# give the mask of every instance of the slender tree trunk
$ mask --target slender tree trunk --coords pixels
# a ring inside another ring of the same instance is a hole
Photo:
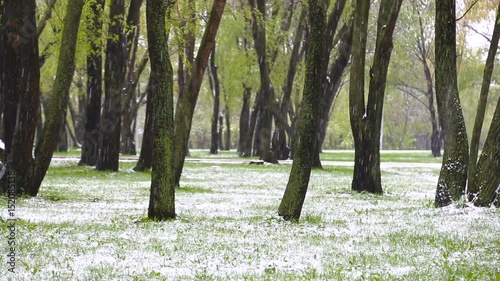
[[[467,179],[468,166],[468,143],[464,120],[457,87],[456,38],[455,0],[440,0],[436,2],[435,35],[436,39],[435,48],[435,60],[436,68],[435,72],[436,80],[436,94],[439,117],[442,121],[444,134],[444,151],[442,167],[440,173],[436,191],[435,202],[437,206],[445,206],[450,204],[453,200],[457,200],[463,195]]]
[[[469,169],[468,173],[469,177],[469,182],[472,182],[474,177],[478,155],[479,145],[480,139],[486,108],[489,90],[491,82],[495,59],[497,53],[500,36],[500,2],[497,11],[496,19],[492,37],[490,43],[489,50],[485,65],[482,84],[473,131],[471,141],[469,164]],[[468,194],[469,200],[472,200],[479,191],[478,186],[468,186]]]
[[[57,144],[55,150],[55,151],[60,152],[67,152],[68,150],[68,136],[66,128],[66,124],[67,122],[66,117],[65,115],[62,121],[61,127],[58,133],[58,137],[56,139]]]
[[[293,85],[297,69],[297,65],[299,62],[299,53],[301,44],[303,39],[303,35],[306,24],[305,20],[307,15],[307,10],[304,8],[301,12],[298,25],[293,42],[292,51],[288,66],[287,74],[283,88],[283,95],[280,106],[280,118],[284,125],[278,128],[273,135],[273,149],[274,157],[278,160],[284,160],[289,158],[290,151],[287,140],[287,133],[290,139],[290,131],[287,132],[286,127],[288,127],[288,113]]]
[[[198,52],[196,59],[192,67],[192,74],[188,82],[186,91],[183,97],[178,99],[177,108],[175,115],[175,163],[175,182],[178,187],[182,173],[185,157],[188,150],[188,145],[189,135],[191,130],[192,120],[201,85],[202,81],[208,62],[209,57],[215,44],[215,39],[225,5],[227,0],[215,0],[212,8]]]
[[[119,167],[120,138],[121,134],[121,124],[123,86],[125,82],[126,68],[126,47],[124,43],[124,29],[122,19],[125,13],[125,1],[121,0],[111,0],[110,9],[110,16],[111,22],[109,26],[109,37],[118,37],[118,40],[110,38],[107,42],[106,52],[105,73],[105,90],[104,105],[100,122],[99,143],[99,155],[96,170],[107,170],[118,171]]]
[[[40,93],[39,82],[40,78],[38,44],[38,38],[36,34],[36,1],[32,0],[4,1],[4,18],[2,18],[4,49],[0,50],[3,54],[2,61],[4,65],[4,72],[1,78],[4,92],[4,129],[5,153],[7,157],[7,172],[16,172],[17,188],[16,192],[31,194],[32,186],[30,182],[33,158],[32,156],[37,114],[39,109]]]
[[[147,89],[147,98],[144,130],[143,137],[140,154],[138,161],[136,165],[133,169],[136,171],[140,172],[151,169],[152,165],[153,149],[153,107],[151,93],[151,86],[153,82],[151,77],[150,77]]]
[[[326,47],[326,2],[321,0],[309,0],[309,18],[311,26],[311,41],[306,60],[306,75],[302,103],[298,123],[297,142],[295,156],[286,189],[278,210],[278,214],[286,220],[299,220],[307,190],[311,171],[313,152],[310,148],[313,146],[319,129],[320,108],[322,101],[322,95],[318,93],[317,89],[320,89],[324,78],[321,75],[324,62],[324,51]]]
[[[500,145],[500,99],[499,99],[487,137],[480,157],[475,170],[475,174],[469,182],[469,188],[478,193],[470,194],[472,200],[476,206],[489,206],[494,203],[496,207],[500,207],[500,202],[497,200],[500,199]]]
[[[230,117],[230,112],[228,102],[228,98],[226,93],[225,96],[225,107],[224,114],[226,129],[225,141],[225,145],[224,150],[229,151],[231,148],[231,129],[230,122],[231,124]]]
[[[222,144],[219,142],[220,136],[217,130],[217,125],[219,116],[220,108],[220,85],[218,77],[217,68],[215,61],[215,51],[216,49],[215,44],[210,57],[209,74],[210,82],[210,86],[212,90],[212,95],[214,99],[214,103],[213,108],[211,123],[211,141],[210,154],[217,154],[219,147]]]
[[[259,116],[260,126],[257,126],[256,136],[254,137],[258,138],[260,159],[269,162],[275,163],[277,160],[272,158],[271,147],[272,123],[272,109],[275,108],[275,102],[274,91],[270,77],[270,70],[267,62],[266,29],[265,30],[266,13],[265,0],[250,0],[250,5],[252,9],[252,17],[253,21],[252,32],[254,40],[255,49],[257,54],[260,76],[261,87],[258,100],[260,109],[259,111],[260,115]]]
[[[66,9],[65,21],[61,42],[61,50],[59,55],[57,71],[53,89],[53,96],[51,100],[51,108],[45,123],[41,140],[37,145],[35,151],[35,160],[33,170],[33,176],[31,180],[31,188],[27,191],[30,196],[36,196],[50,164],[56,144],[58,134],[64,125],[69,99],[69,92],[75,69],[75,56],[80,20],[84,4],[84,0],[75,0],[70,3],[68,2]]]
[[[365,109],[364,96],[364,76],[365,56],[369,2],[365,0],[357,0],[356,5],[353,44],[353,60],[351,69],[350,94],[349,98],[351,126],[355,143],[354,174],[352,184],[352,190],[360,192],[365,191],[372,193],[382,193],[380,166],[380,137],[384,97],[386,84],[388,67],[392,50],[393,34],[402,0],[383,0],[380,4],[378,19],[376,45],[373,63],[370,72],[370,80],[368,98],[368,102]]]
[[[105,0],[97,0],[90,5],[92,11],[90,16],[91,26],[89,32],[89,46],[90,50],[87,56],[87,101],[85,113],[84,138],[82,144],[82,155],[78,165],[88,165],[93,166],[97,163],[99,151],[99,128],[101,113],[102,81],[102,46],[100,36],[102,32],[102,27],[101,14],[104,8]]]
[[[174,105],[173,98],[173,71],[167,47],[166,17],[167,3],[162,0],[147,0],[146,16],[147,18],[148,46],[151,59],[151,93],[153,108],[153,124],[154,128],[153,147],[153,156],[150,199],[148,214],[148,218],[163,220],[175,218],[175,190],[174,157],[174,128],[173,109]]]
[[[325,101],[324,106],[322,109],[322,118],[320,122],[320,127],[319,136],[315,148],[313,163],[313,167],[321,167],[321,163],[319,160],[319,155],[321,151],[326,134],[326,129],[327,129],[334,101],[340,89],[344,71],[348,64],[351,52],[353,29],[353,21],[351,16],[351,20],[341,28],[339,32],[340,36],[340,41],[337,48],[338,52],[334,61],[331,65],[327,75],[329,81],[324,89],[324,97]]]
[[[238,151],[240,157],[249,157],[251,153],[251,149],[248,149],[248,137],[250,129],[249,127],[250,117],[250,108],[251,88],[243,84],[244,91],[243,96],[243,100],[242,109],[240,115],[240,120],[239,124],[240,128],[239,134]]]

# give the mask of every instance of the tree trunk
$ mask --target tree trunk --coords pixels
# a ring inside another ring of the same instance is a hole
[[[437,105],[439,117],[442,121],[444,136],[444,151],[442,167],[440,173],[436,191],[435,202],[437,206],[445,206],[450,204],[453,200],[457,200],[463,195],[467,179],[468,166],[468,143],[464,120],[457,87],[456,38],[455,0],[440,0],[436,2],[435,35],[436,39],[435,48],[436,68],[435,72]]]
[[[297,140],[295,156],[286,189],[278,210],[278,214],[286,220],[299,220],[308,186],[311,170],[313,152],[310,148],[314,145],[315,140],[319,128],[320,108],[322,100],[322,95],[318,93],[317,89],[320,89],[323,81],[322,72],[323,64],[326,63],[324,59],[324,51],[326,47],[326,2],[321,0],[309,0],[309,18],[311,26],[311,41],[306,60],[306,73],[303,97],[298,123]]]
[[[164,0],[147,0],[146,16],[147,20],[148,46],[151,59],[151,93],[153,108],[153,125],[154,129],[153,146],[153,155],[150,199],[148,213],[148,218],[161,220],[172,219],[176,217],[175,210],[175,196],[174,149],[173,90],[173,71],[168,51],[167,45],[166,20],[165,22],[167,4]]]
[[[380,140],[383,106],[388,67],[392,51],[393,34],[402,0],[383,0],[380,4],[378,19],[376,44],[373,63],[370,72],[370,78],[368,98],[368,102],[365,109],[364,94],[364,81],[365,55],[368,19],[369,1],[363,0],[357,0],[356,5],[353,41],[353,60],[351,69],[350,92],[349,98],[351,126],[354,138],[355,147],[354,172],[352,184],[352,190],[360,192],[365,191],[372,193],[382,193],[380,166]]]
[[[225,95],[225,107],[224,114],[226,129],[225,142],[225,146],[223,149],[227,151],[229,151],[231,148],[231,136],[230,117],[230,112],[228,102],[228,98],[226,93]]]
[[[99,145],[99,128],[101,113],[102,81],[102,46],[99,35],[102,31],[101,12],[105,4],[105,0],[97,0],[91,3],[90,9],[91,9],[90,21],[92,22],[90,30],[89,46],[90,50],[87,56],[87,103],[85,113],[84,135],[81,152],[81,158],[78,165],[88,165],[92,166],[96,165],[98,159]]]
[[[175,115],[175,147],[174,151],[175,155],[175,182],[178,187],[180,179],[182,173],[185,157],[188,150],[188,145],[189,135],[191,130],[192,120],[201,85],[202,81],[208,62],[209,57],[215,44],[215,39],[225,5],[227,0],[215,0],[212,8],[198,52],[196,59],[192,67],[192,74],[188,82],[186,91],[183,97],[179,97],[177,104],[177,109]]]
[[[61,42],[61,49],[59,56],[56,77],[54,84],[51,102],[51,107],[44,126],[42,137],[35,150],[35,158],[31,188],[27,191],[30,196],[36,196],[50,164],[56,144],[58,134],[64,125],[69,99],[69,92],[72,81],[75,68],[75,56],[80,20],[84,4],[84,0],[76,0],[67,4],[62,37]]]
[[[261,87],[259,92],[259,96],[258,100],[260,109],[259,112],[259,120],[260,126],[257,126],[256,136],[254,137],[258,138],[258,146],[260,159],[272,163],[278,162],[272,157],[271,148],[272,122],[272,109],[275,108],[275,102],[274,91],[270,77],[270,70],[267,62],[266,29],[265,30],[266,13],[265,0],[250,0],[250,5],[252,9],[252,18],[253,22],[252,31],[258,61],[260,76]]]
[[[469,186],[473,191],[477,191],[479,193],[472,194],[472,200],[476,206],[489,206],[493,203],[498,207],[500,206],[500,202],[498,202],[500,190],[500,146],[498,145],[500,142],[500,99],[499,99],[494,115],[479,161],[475,170],[475,174],[471,181],[469,181]]]
[[[247,145],[249,143],[247,139],[250,131],[249,124],[250,120],[250,108],[251,88],[243,84],[244,91],[243,96],[243,100],[242,109],[240,115],[240,120],[239,124],[240,128],[239,132],[238,153],[240,157],[249,157],[251,153],[251,148],[249,149]]]
[[[473,178],[476,173],[475,169],[478,155],[479,145],[482,127],[483,125],[487,102],[489,90],[491,82],[494,65],[500,37],[500,2],[497,11],[496,19],[492,37],[490,42],[490,46],[484,69],[482,85],[477,110],[471,141],[469,165],[469,169],[468,173],[469,177],[469,182],[473,182]],[[475,186],[469,186],[468,193],[469,200],[472,200],[479,190],[477,185]]]
[[[4,1],[4,18],[2,18],[2,26],[4,47],[1,51],[3,56],[1,60],[4,65],[4,72],[1,78],[4,98],[4,137],[7,159],[7,172],[15,172],[17,181],[16,192],[31,194],[32,186],[30,182],[33,158],[32,157],[37,115],[39,109],[40,95],[39,83],[40,79],[38,44],[38,38],[36,34],[36,0],[20,0],[18,1]]]
[[[215,44],[210,57],[209,76],[210,86],[212,90],[212,95],[214,99],[214,103],[213,108],[211,123],[211,141],[210,154],[217,154],[220,144],[219,140],[220,136],[217,130],[217,125],[219,116],[220,108],[220,85],[218,77],[217,68],[215,61],[215,53],[216,47]]]
[[[96,170],[107,170],[118,171],[119,167],[120,138],[121,132],[121,123],[123,86],[125,82],[126,68],[126,46],[124,46],[124,29],[122,19],[125,13],[125,1],[121,0],[111,0],[110,9],[110,17],[111,21],[108,32],[110,37],[117,37],[117,40],[111,38],[107,40],[105,70],[105,90],[104,105],[100,122],[99,143],[99,155]]]
[[[151,93],[151,86],[153,83],[151,75],[149,81],[147,88],[147,100],[145,117],[145,121],[143,137],[140,154],[138,161],[136,165],[132,170],[140,172],[151,169],[152,165],[153,149],[153,111],[152,113],[153,107]]]
[[[67,124],[66,116],[64,116],[62,122],[61,127],[58,133],[58,137],[56,139],[57,144],[55,150],[55,151],[60,152],[67,152],[68,150],[68,136],[66,128],[66,122]]]

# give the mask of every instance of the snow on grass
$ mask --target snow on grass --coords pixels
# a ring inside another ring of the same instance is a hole
[[[151,222],[146,219],[149,195],[150,174],[130,172],[131,163],[123,163],[119,173],[96,172],[89,168],[76,166],[76,161],[58,161],[53,164],[37,198],[22,198],[18,200],[17,262],[15,275],[2,274],[0,279],[15,280],[368,280],[494,280],[500,278],[500,212],[493,208],[478,208],[467,205],[454,205],[439,209],[434,208],[432,203],[439,170],[432,166],[400,167],[394,166],[383,168],[382,177],[385,195],[357,194],[350,191],[352,167],[326,166],[324,171],[313,171],[301,221],[295,223],[281,221],[276,211],[288,179],[290,165],[255,166],[251,165],[187,164],[180,187],[176,194],[177,220],[165,222]],[[6,209],[2,209],[2,222],[7,218]],[[0,263],[5,265],[5,255],[1,256]]]

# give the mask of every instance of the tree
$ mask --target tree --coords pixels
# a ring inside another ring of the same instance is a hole
[[[309,19],[311,27],[311,39],[309,48],[306,59],[306,75],[301,108],[298,121],[294,160],[286,189],[278,210],[279,215],[286,220],[299,220],[306,194],[311,171],[313,152],[310,148],[313,147],[319,129],[320,107],[322,103],[322,94],[321,90],[323,79],[322,74],[326,44],[326,13],[327,5],[326,1],[320,0],[309,0]]]
[[[152,89],[151,88],[153,83],[151,73],[146,91],[147,95],[146,108],[143,140],[142,142],[141,149],[138,161],[136,165],[133,169],[134,171],[141,172],[152,168],[153,152],[153,106],[151,94]]]
[[[352,54],[352,61],[350,81],[349,100],[351,128],[353,133],[355,146],[354,173],[352,184],[352,190],[361,192],[382,193],[380,166],[380,135],[384,98],[388,67],[391,55],[393,33],[401,5],[402,0],[381,0],[378,18],[376,44],[373,63],[369,73],[370,77],[368,101],[365,107],[364,73],[369,7],[369,1],[363,0],[357,0],[355,9]]]
[[[35,150],[35,159],[32,174],[31,185],[27,192],[30,196],[36,196],[45,175],[49,167],[53,154],[55,148],[57,144],[56,140],[66,118],[69,96],[69,92],[72,81],[75,68],[75,55],[81,15],[85,0],[75,0],[67,4],[64,27],[61,42],[61,49],[59,55],[56,78],[54,82],[53,93],[50,111],[44,126],[42,136]]]
[[[162,0],[147,0],[146,14],[147,22],[148,44],[149,52],[151,60],[151,93],[153,108],[153,124],[154,128],[153,145],[153,155],[150,200],[148,214],[148,218],[162,220],[175,218],[175,184],[174,161],[174,150],[173,77],[173,70],[171,64],[167,46],[168,41],[167,36],[165,19],[167,11],[167,3]]]
[[[122,102],[123,88],[125,82],[126,68],[126,49],[123,43],[125,39],[123,38],[124,34],[123,18],[125,14],[125,1],[121,0],[111,0],[110,9],[110,21],[108,35],[106,50],[105,73],[104,81],[105,89],[104,105],[99,127],[99,152],[98,161],[96,167],[97,170],[109,170],[118,171],[119,167],[119,157],[120,147]]]
[[[454,200],[458,200],[464,192],[467,179],[468,155],[468,142],[462,110],[458,93],[457,81],[456,31],[455,4],[455,0],[436,0],[435,34],[436,40],[435,52],[436,68],[435,73],[436,95],[439,118],[440,118],[443,125],[444,141],[444,149],[443,160],[436,191],[435,204],[442,207],[448,205]]]
[[[0,49],[1,55],[0,60],[3,66],[3,72],[0,78],[4,110],[3,113],[5,153],[8,170],[16,173],[17,187],[17,193],[31,193],[32,187],[30,183],[31,171],[33,163],[32,152],[35,133],[37,113],[39,109],[40,87],[40,72],[39,63],[38,40],[36,33],[36,0],[20,0],[18,1],[7,1],[3,2],[2,32],[4,48]]]
[[[178,187],[180,180],[188,147],[188,142],[192,124],[192,120],[200,89],[203,77],[208,64],[209,57],[215,44],[215,39],[225,5],[227,0],[215,0],[210,14],[196,58],[192,66],[192,74],[189,78],[186,91],[182,97],[180,95],[177,104],[177,109],[175,113],[175,147],[174,151],[175,155],[175,182]]]
[[[217,130],[217,125],[219,117],[220,111],[220,85],[218,76],[217,67],[215,63],[215,53],[216,49],[215,44],[210,57],[209,72],[209,77],[210,87],[212,91],[212,95],[214,100],[213,110],[211,124],[211,139],[210,154],[217,154],[219,148],[223,144],[219,141],[221,138],[221,134]]]
[[[87,103],[85,113],[85,119],[84,136],[82,144],[80,165],[88,165],[93,166],[97,163],[99,148],[98,144],[99,132],[99,127],[101,112],[102,82],[102,42],[100,38],[102,33],[102,26],[101,13],[103,12],[105,0],[96,0],[90,3],[91,12],[89,16],[90,25],[88,29],[89,47],[89,52],[87,56]]]
[[[484,69],[483,78],[480,94],[473,131],[471,139],[469,161],[469,169],[468,173],[469,183],[474,182],[474,177],[476,173],[476,164],[478,156],[479,144],[484,119],[490,85],[491,83],[493,70],[500,37],[500,2],[497,9],[496,19],[490,45],[489,50]],[[473,200],[479,190],[479,185],[468,185],[468,192],[469,200]],[[492,125],[491,130],[496,126]]]

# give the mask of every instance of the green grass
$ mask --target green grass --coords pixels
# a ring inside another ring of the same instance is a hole
[[[430,151],[381,151],[381,162],[396,162],[419,163],[441,163],[443,157],[433,157]],[[348,150],[345,151],[341,150],[334,151],[324,151],[320,156],[321,161],[341,161],[352,162],[354,158],[354,151]]]
[[[439,168],[425,166],[384,168],[382,172],[383,195],[350,192],[352,167],[326,166],[324,170],[313,170],[300,221],[295,223],[285,222],[276,213],[290,171],[291,165],[269,165],[186,163],[180,188],[176,192],[177,219],[165,222],[151,221],[147,216],[151,172],[137,173],[130,170],[135,162],[120,162],[120,172],[98,172],[90,167],[77,166],[75,161],[54,161],[37,198],[18,197],[17,246],[17,275],[2,275],[2,280],[491,280],[500,281],[500,213],[498,209],[467,207],[457,204],[441,209],[434,208],[432,203]],[[5,211],[1,220],[3,238],[7,235]],[[0,197],[0,205],[7,206],[6,197]],[[0,263],[5,265],[6,255],[1,254]]]

